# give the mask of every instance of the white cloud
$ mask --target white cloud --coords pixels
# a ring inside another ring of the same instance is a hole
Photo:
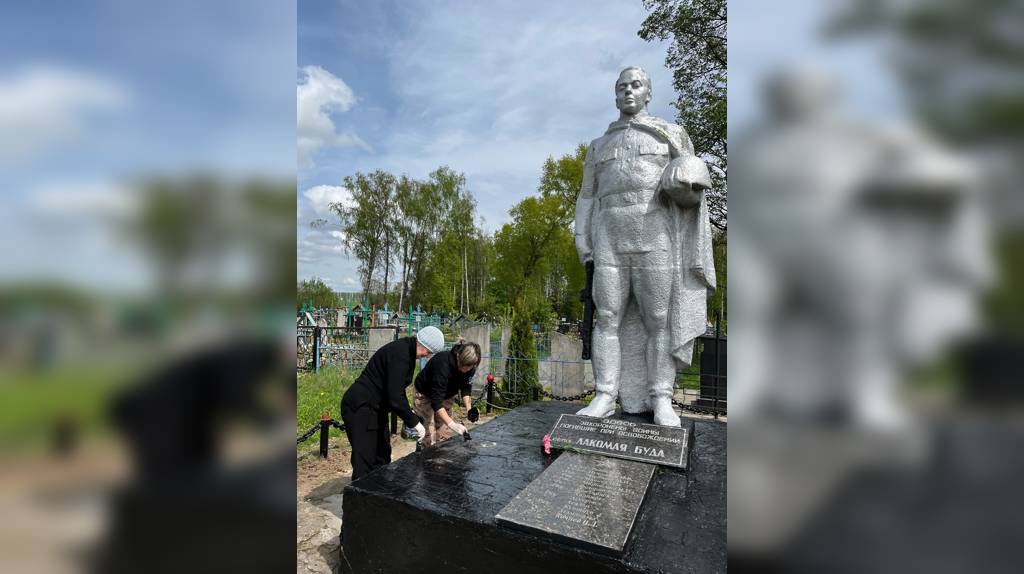
[[[313,157],[316,151],[324,147],[349,147],[356,146],[369,150],[369,146],[352,132],[339,133],[330,115],[333,112],[346,112],[354,106],[357,100],[353,91],[344,81],[321,67],[313,65],[301,68],[301,75],[297,89],[297,145],[299,166],[305,168],[314,166]]]
[[[112,181],[94,180],[53,180],[28,187],[25,192],[11,198],[5,209],[0,210],[0,243],[19,247],[7,249],[0,265],[0,275],[9,278],[38,279],[42,277],[100,289],[123,288],[134,290],[145,288],[151,278],[152,266],[136,244],[127,237],[116,222],[128,220],[138,207],[137,196],[131,188]]]
[[[129,97],[124,87],[113,81],[82,71],[46,66],[34,66],[23,69],[12,77],[0,78],[0,161],[23,161],[58,146],[75,142],[81,137],[88,118],[96,112],[109,112],[123,110],[129,104]]]
[[[28,196],[28,208],[32,214],[49,219],[89,219],[97,221],[112,217],[124,217],[130,215],[138,206],[136,199],[127,189],[120,185],[104,181],[69,181],[67,182],[51,182],[36,186]]]
[[[308,252],[313,255],[340,255],[344,253],[342,244],[343,234],[339,231],[328,231],[315,229],[308,232],[305,237],[298,240],[298,251],[300,254]]]
[[[641,4],[607,0],[592,0],[583,11],[579,3],[565,4],[525,0],[517,4],[483,3],[400,3],[390,6],[383,17],[361,19],[359,29],[335,36],[340,48],[334,52],[345,65],[334,68],[329,56],[319,54],[320,38],[299,36],[301,53],[306,41],[327,69],[345,69],[346,78],[366,78],[358,87],[360,97],[371,103],[354,102],[344,120],[374,145],[372,154],[353,154],[346,150],[320,151],[316,169],[306,185],[338,182],[342,176],[379,169],[420,179],[443,164],[463,173],[490,232],[508,220],[508,210],[527,195],[535,194],[544,159],[573,152],[577,144],[599,137],[615,117],[613,85],[619,71],[627,65],[642,65],[652,76],[655,90],[650,112],[670,120],[675,117],[670,73],[664,66],[667,43],[643,41],[635,35],[647,13]],[[298,276],[358,277],[358,260],[351,256],[306,252],[299,257]],[[353,11],[342,10],[338,21],[323,21],[324,28],[345,26]],[[354,60],[352,53],[378,54],[379,59]],[[303,194],[303,204],[311,213],[314,198]]]
[[[322,185],[317,185],[303,192],[316,214],[321,217],[325,217],[329,216],[333,213],[330,209],[330,205],[334,203],[340,203],[346,206],[350,206],[353,204],[350,191],[346,188],[342,186]]]
[[[466,174],[468,186],[491,227],[507,220],[508,209],[525,196],[535,193],[544,159],[573,152],[578,144],[599,137],[618,114],[614,106],[613,85],[619,71],[630,64],[644,67],[652,77],[655,92],[650,112],[673,120],[671,74],[664,66],[666,43],[641,41],[636,34],[646,14],[642,6],[611,1],[588,3],[587,10],[580,11],[578,4],[527,2],[513,5],[444,3],[402,5],[400,35],[388,29],[377,30],[381,50],[386,50],[389,94],[369,94],[376,101],[396,101],[384,125],[375,115],[371,123],[359,124],[360,133],[378,134],[373,141],[377,153],[370,157],[340,158],[342,173],[380,169],[422,177],[443,164]],[[546,15],[541,19],[534,17],[540,10]]]

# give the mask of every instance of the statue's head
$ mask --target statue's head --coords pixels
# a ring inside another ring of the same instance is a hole
[[[624,114],[632,116],[645,109],[651,99],[652,89],[650,77],[641,67],[628,67],[620,73],[615,85],[615,97],[616,107]]]
[[[839,99],[840,87],[835,77],[819,68],[809,67],[795,67],[776,70],[766,81],[764,87],[764,96],[769,110],[777,119],[803,121],[813,119],[830,110]]]

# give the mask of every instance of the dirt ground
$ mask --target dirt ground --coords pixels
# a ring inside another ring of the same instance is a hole
[[[328,459],[320,459],[317,449],[300,449],[301,454],[297,457],[297,572],[301,574],[333,574],[338,572],[340,557],[340,536],[342,521],[342,492],[351,480],[350,452],[345,438],[331,438]],[[415,441],[403,439],[400,435],[392,435],[392,458],[393,462],[415,451]],[[493,419],[494,415],[481,415],[480,420],[475,424],[462,421],[470,430]]]

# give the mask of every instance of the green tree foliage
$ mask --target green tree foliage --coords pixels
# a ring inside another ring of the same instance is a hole
[[[508,358],[506,362],[506,371],[505,389],[519,393],[524,402],[531,400],[533,388],[539,384],[536,343],[529,314],[513,311],[513,317],[509,345]]]
[[[543,165],[538,196],[527,197],[511,209],[512,220],[495,234],[494,249],[496,259],[494,291],[496,300],[512,309],[512,327],[507,372],[514,380],[505,384],[513,384],[516,391],[530,397],[531,389],[537,384],[536,347],[532,325],[538,323],[545,329],[550,328],[559,316],[577,319],[582,310],[577,296],[583,284],[584,274],[576,252],[571,226],[574,216],[576,199],[581,188],[586,146],[581,144],[573,153],[557,158],[548,158]]]
[[[1019,27],[1012,30],[1011,22],[1020,23],[1020,3],[1001,0],[974,2],[949,1],[919,2],[903,2],[892,0],[850,0],[840,4],[826,28],[827,34],[833,38],[873,35],[889,36],[901,57],[890,60],[915,113],[923,123],[955,140],[992,145],[1017,145],[1024,130],[1024,93],[1020,88],[1021,63],[1024,59],[1024,45],[1020,41]],[[1015,78],[1011,81],[989,81],[995,78]]]
[[[476,224],[476,203],[466,186],[465,176],[444,165],[431,173],[426,181],[419,184],[420,192],[419,205],[425,209],[425,232],[418,237],[418,244],[412,246],[415,255],[409,268],[410,299],[429,307],[461,312],[468,315],[481,309],[473,306],[475,294],[486,288],[489,278],[486,273],[480,273],[474,266],[483,264],[476,242],[484,233]]]
[[[251,267],[246,298],[286,305],[292,294],[295,269],[295,240],[293,222],[295,191],[294,182],[260,179],[233,181],[206,174],[195,174],[182,177],[153,177],[140,182],[140,209],[128,219],[116,222],[117,227],[149,254],[157,273],[158,288],[164,301],[172,304],[223,295],[238,288],[228,284],[223,270],[227,261],[250,259],[260,261],[260,265]]]
[[[339,203],[331,204],[331,208],[339,217],[344,235],[343,244],[347,252],[353,254],[360,262],[360,277],[363,287],[364,297],[371,293],[376,272],[385,267],[385,285],[390,268],[391,250],[396,208],[397,178],[381,169],[368,174],[358,173],[354,176],[347,176],[344,180],[344,185],[350,192],[353,203],[349,206]]]
[[[558,243],[572,242],[572,235],[565,224],[562,198],[554,194],[539,197],[527,197],[511,210],[512,222],[505,225],[497,232],[494,243],[496,256],[495,285],[496,299],[512,310],[511,338],[509,345],[509,357],[506,374],[513,379],[506,382],[506,387],[527,394],[537,383],[536,353],[536,345],[532,329],[534,323],[550,324],[554,303],[545,292],[545,284],[558,260],[553,254]]]
[[[296,251],[293,215],[296,190],[294,181],[286,183],[254,179],[244,183],[241,189],[240,198],[245,208],[241,211],[245,216],[238,223],[242,233],[242,243],[251,246],[261,257],[261,263],[256,270],[258,276],[255,285],[258,291],[285,305],[290,298],[294,285],[292,281],[296,274]]]
[[[727,70],[726,0],[642,0],[649,14],[642,24],[638,34],[644,40],[671,40],[665,63],[673,74],[673,85],[677,98],[673,105],[677,110],[677,122],[685,127],[692,140],[697,154],[702,156],[709,164],[713,186],[708,197],[712,225],[721,230],[727,229],[727,104],[726,100]]]
[[[560,216],[566,225],[570,225],[574,218],[576,201],[582,187],[584,166],[588,145],[580,143],[573,153],[564,155],[557,159],[550,157],[544,162],[538,189],[543,197],[555,196],[559,201]]]
[[[915,117],[932,132],[942,135],[949,141],[983,150],[978,161],[989,162],[981,172],[992,203],[994,256],[999,267],[999,280],[987,297],[988,320],[999,329],[1020,333],[1024,332],[1024,231],[1017,198],[1024,174],[1020,145],[1024,132],[1024,92],[1021,88],[1021,64],[1024,60],[1024,44],[1020,40],[1021,3],[1002,0],[971,2],[944,1],[924,2],[899,2],[892,0],[851,0],[841,4],[827,28],[829,37],[841,39],[870,36],[888,40],[900,57],[889,59]]]
[[[127,231],[150,255],[158,270],[160,290],[165,297],[177,299],[185,295],[188,268],[198,266],[205,268],[223,248],[224,229],[219,223],[226,220],[221,199],[223,195],[222,183],[216,179],[203,174],[187,178],[153,178],[143,183],[141,208],[136,218],[125,225]]]
[[[429,174],[425,181],[403,176],[398,177],[380,170],[368,174],[358,173],[344,179],[344,185],[351,191],[352,203],[330,205],[339,219],[345,250],[359,260],[363,295],[375,305],[388,304],[397,309],[419,304],[427,308],[462,312],[470,315],[489,303],[487,287],[491,279],[488,262],[493,260],[490,240],[476,224],[476,203],[466,186],[465,176],[443,165]],[[328,226],[327,220],[313,221],[315,227]],[[391,282],[396,274],[398,283]]]
[[[708,303],[707,317],[714,323],[716,315],[721,319],[721,327],[725,331],[727,320],[727,273],[728,269],[727,262],[727,235],[723,232],[717,232],[712,235],[713,255],[716,272],[717,288]]]
[[[300,309],[305,305],[311,305],[318,308],[337,308],[343,305],[338,295],[321,279],[314,277],[314,278],[301,281],[297,286],[296,308]]]
[[[541,314],[551,312],[550,304],[544,293],[544,284],[551,272],[555,260],[552,256],[553,247],[559,244],[572,241],[571,233],[563,221],[562,205],[558,197],[553,195],[546,197],[527,197],[511,209],[512,222],[504,225],[496,234],[495,247],[497,262],[495,273],[497,300],[510,304],[521,314],[526,314],[535,319],[539,319]]]

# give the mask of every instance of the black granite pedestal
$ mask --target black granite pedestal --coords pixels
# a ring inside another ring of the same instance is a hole
[[[553,462],[541,452],[541,437],[551,430],[559,415],[576,411],[580,405],[542,401],[523,406],[473,430],[471,442],[455,439],[431,449],[405,457],[350,484],[344,491],[342,571],[354,573],[574,573],[641,573],[726,572],[726,425],[716,421],[696,420],[689,471],[657,466],[623,552],[615,554],[602,553],[566,540],[503,525],[494,517]]]

